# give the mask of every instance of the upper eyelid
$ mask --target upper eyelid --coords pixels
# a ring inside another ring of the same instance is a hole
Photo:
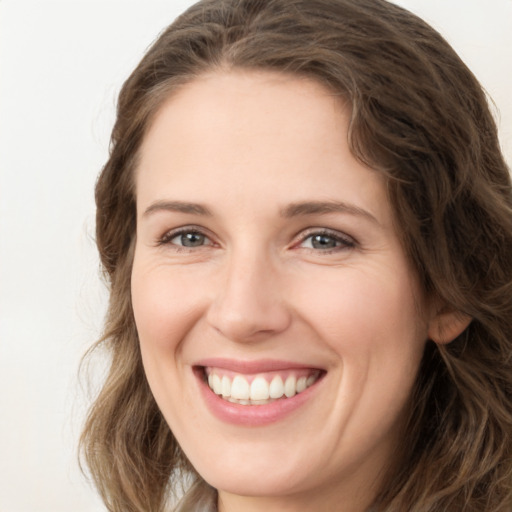
[[[300,242],[305,240],[310,237],[316,234],[321,234],[330,236],[344,241],[353,243],[354,245],[358,243],[356,239],[352,236],[344,232],[335,229],[322,227],[311,227],[301,231],[294,237],[296,241]]]

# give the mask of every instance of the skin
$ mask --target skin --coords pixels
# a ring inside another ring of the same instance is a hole
[[[132,277],[132,298],[144,366],[153,394],[182,449],[202,477],[219,491],[220,511],[290,511],[323,510],[364,511],[371,502],[399,440],[401,423],[429,333],[439,330],[440,317],[430,311],[400,245],[381,175],[357,162],[347,147],[349,108],[322,86],[309,80],[266,72],[215,72],[197,79],[173,94],[160,109],[145,138],[136,177],[137,209],[137,238]],[[211,414],[201,396],[193,365],[205,357],[222,357],[239,360],[279,359],[321,367],[327,372],[305,404],[278,422],[257,427],[228,424]],[[303,202],[344,202],[345,209],[327,212],[290,212],[290,205]],[[179,228],[205,235],[195,247],[184,247]],[[182,211],[161,204],[178,201],[200,205],[210,212]],[[327,230],[326,247],[314,245],[312,235]]]

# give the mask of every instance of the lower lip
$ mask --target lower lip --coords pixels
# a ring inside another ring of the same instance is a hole
[[[223,422],[239,425],[250,426],[261,426],[271,424],[281,420],[305,404],[312,397],[324,376],[322,376],[311,386],[302,392],[290,398],[285,398],[276,400],[268,404],[260,405],[243,405],[229,402],[223,399],[214,393],[203,379],[202,375],[197,372],[196,376],[198,379],[201,393],[211,413]]]

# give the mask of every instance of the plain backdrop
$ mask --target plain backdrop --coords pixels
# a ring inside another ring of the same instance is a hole
[[[192,1],[74,1],[0,0],[0,512],[94,512],[104,510],[91,486],[77,468],[76,445],[88,398],[86,390],[78,377],[79,358],[99,334],[106,301],[106,290],[100,279],[93,239],[94,223],[93,187],[99,170],[106,159],[116,97],[122,83],[159,32]],[[422,16],[444,34],[479,78],[496,103],[502,143],[508,162],[512,161],[512,0],[401,0],[397,2]],[[92,385],[92,389],[100,383],[100,371]]]

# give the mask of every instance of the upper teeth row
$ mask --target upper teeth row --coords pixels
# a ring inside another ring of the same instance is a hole
[[[208,377],[208,383],[210,388],[218,395],[222,395],[223,398],[231,398],[239,400],[260,400],[277,399],[285,396],[289,398],[311,386],[317,379],[318,375],[304,376],[297,378],[292,375],[288,376],[284,382],[280,375],[276,375],[269,384],[264,377],[258,376],[250,383],[241,375],[237,375],[231,380],[228,376],[224,375],[220,378],[216,373],[211,373]]]

